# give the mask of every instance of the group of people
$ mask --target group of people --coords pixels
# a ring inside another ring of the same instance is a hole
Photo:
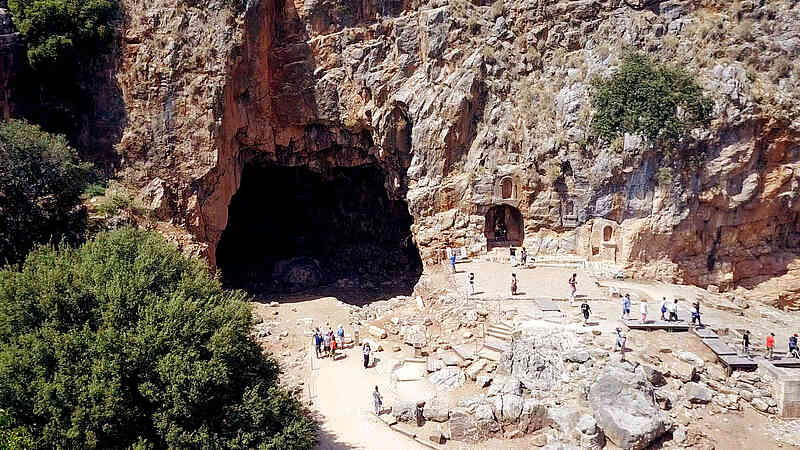
[[[528,255],[527,251],[525,247],[521,247],[520,254],[520,265],[525,268],[527,264]],[[515,247],[509,247],[510,264],[513,268],[517,266],[516,251]]]
[[[791,357],[800,359],[800,349],[798,346],[798,334],[796,333],[788,338],[788,356]],[[775,333],[770,333],[766,338],[766,342],[767,358],[771,360],[774,356],[775,338]],[[745,330],[742,341],[742,345],[745,354],[749,356],[750,334],[748,330]]]
[[[337,348],[343,348],[345,332],[343,326],[340,324],[335,332],[329,327],[327,332],[321,332],[319,328],[316,328],[313,337],[317,358],[328,356],[334,357],[336,353]]]

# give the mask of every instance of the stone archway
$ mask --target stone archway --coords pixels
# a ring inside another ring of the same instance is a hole
[[[524,238],[524,226],[522,214],[518,209],[512,206],[503,204],[494,206],[489,209],[485,216],[485,229],[484,233],[487,241],[487,250],[497,247],[502,247],[521,246]]]

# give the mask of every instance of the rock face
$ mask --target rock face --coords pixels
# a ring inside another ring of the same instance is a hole
[[[610,369],[599,377],[590,389],[588,399],[598,425],[609,439],[620,448],[638,450],[646,447],[665,432],[667,428],[667,422],[654,400],[652,387],[642,374],[624,372],[618,369]]]
[[[426,265],[435,261],[444,247],[465,247],[470,253],[486,250],[496,238],[493,221],[504,216],[511,241],[526,245],[532,254],[569,253],[648,277],[717,287],[722,291],[759,288],[760,295],[744,290],[741,295],[791,305],[800,298],[798,251],[800,96],[797,71],[787,70],[800,51],[796,34],[800,14],[791,1],[757,2],[742,8],[731,2],[715,2],[712,9],[684,0],[663,1],[658,8],[632,8],[630,2],[606,1],[579,2],[505,1],[501,11],[467,2],[366,1],[354,6],[344,3],[267,1],[188,3],[178,0],[123,0],[126,13],[117,78],[126,110],[126,127],[118,146],[123,159],[120,174],[131,187],[144,190],[157,178],[165,182],[163,202],[147,203],[185,249],[216,264],[216,249],[228,221],[228,207],[241,182],[243,167],[254,160],[281,167],[303,166],[321,172],[333,167],[378,166],[388,198],[406,200],[413,222],[410,232]],[[714,122],[706,129],[694,131],[696,142],[674,148],[681,157],[668,160],[632,135],[611,146],[588,139],[590,78],[616,68],[624,47],[638,48],[693,72],[714,101]],[[746,25],[770,16],[770,28]]]

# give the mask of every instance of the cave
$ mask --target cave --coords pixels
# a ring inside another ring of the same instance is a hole
[[[410,231],[412,221],[405,200],[390,198],[385,187],[385,174],[379,166],[338,167],[317,171],[304,167],[285,167],[259,163],[246,163],[243,169],[240,186],[229,206],[228,222],[219,242],[216,255],[218,267],[227,286],[244,289],[253,295],[305,291],[316,288],[369,290],[409,295],[422,272],[422,262]]]
[[[487,250],[497,247],[508,247],[521,246],[524,239],[524,230],[522,214],[517,208],[504,204],[494,206],[489,209],[485,216],[485,228],[484,232],[487,240]]]

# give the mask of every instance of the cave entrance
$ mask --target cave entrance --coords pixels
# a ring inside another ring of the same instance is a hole
[[[304,291],[313,288],[379,291],[383,294],[409,295],[423,270],[418,250],[411,237],[412,220],[405,201],[391,199],[384,186],[385,178],[383,171],[377,166],[343,167],[330,169],[321,174],[304,167],[280,167],[248,162],[243,169],[240,188],[231,200],[227,226],[222,235],[217,250],[217,263],[226,286],[244,289],[255,295]]]
[[[488,210],[485,217],[485,234],[487,241],[487,250],[497,247],[508,247],[521,246],[524,238],[524,231],[522,214],[518,209],[509,205],[497,205]]]

